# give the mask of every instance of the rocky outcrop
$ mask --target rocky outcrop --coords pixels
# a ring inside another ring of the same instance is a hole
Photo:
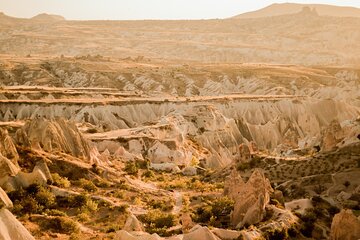
[[[20,169],[16,169],[15,174],[8,174],[6,178],[5,176],[6,181],[2,184],[4,189],[8,191],[12,191],[16,190],[20,188],[25,188],[33,184],[46,185],[48,181],[52,181],[52,178],[49,170],[45,162],[38,162],[35,166],[32,172],[28,173],[20,171]],[[11,167],[11,164],[7,165]]]
[[[7,195],[5,191],[0,187],[0,209],[4,207],[7,208],[12,208],[13,206],[13,204],[9,197]]]
[[[5,129],[0,128],[0,154],[11,161],[13,164],[17,165],[17,161],[19,157],[15,146],[13,142],[13,140],[9,135],[7,130]]]
[[[64,119],[49,120],[41,118],[38,118],[31,121],[28,121],[23,128],[19,129],[16,133],[16,139],[19,144],[34,148],[35,149],[43,150],[49,152],[63,152],[82,159],[90,161],[90,150],[88,142],[84,138],[73,122],[64,120]]]
[[[216,229],[212,229],[211,232],[216,235],[216,236],[222,240],[234,240],[239,239],[240,235],[241,237],[241,233],[240,231],[225,229],[214,228]]]
[[[210,231],[207,227],[203,227],[199,225],[195,225],[189,232],[189,233],[184,234],[183,239],[184,240],[195,240],[193,239],[200,240],[220,240],[217,236]]]
[[[116,240],[162,240],[162,238],[158,235],[157,234],[153,234],[151,235],[145,232],[132,232],[130,233],[124,230],[121,230],[117,232],[114,238]]]
[[[20,170],[20,168],[13,163],[8,159],[0,155],[0,187],[3,187],[4,189],[8,188],[6,187],[9,183],[9,178],[13,177],[13,176],[17,175]]]
[[[15,217],[10,211],[4,208],[0,210],[0,239],[5,240],[12,240],[16,239],[27,240],[34,240],[34,238],[29,232]]]
[[[320,136],[320,147],[322,151],[330,151],[335,149],[338,147],[342,147],[359,141],[360,139],[358,137],[360,133],[360,119],[350,120],[341,122],[334,120],[326,127],[321,131]]]
[[[334,216],[333,221],[331,227],[331,239],[334,240],[351,240],[360,239],[360,220],[357,218],[355,216],[351,210],[342,210],[342,211]]]
[[[135,215],[131,214],[127,219],[123,228],[123,230],[130,232],[135,231],[144,231],[144,228],[141,222],[137,219]]]
[[[244,187],[245,183],[241,177],[240,173],[235,169],[233,169],[230,175],[225,179],[224,188],[224,194],[232,199],[236,199],[237,196],[238,198],[239,193],[243,187]]]
[[[270,195],[273,191],[269,181],[264,175],[264,173],[259,169],[255,169],[247,183],[243,184],[240,179],[239,176],[234,173],[232,174],[233,180],[241,183],[238,186],[234,185],[226,190],[228,196],[232,198],[235,202],[234,206],[234,210],[231,216],[231,223],[235,228],[240,228],[246,225],[250,225],[255,224],[261,221],[265,214],[265,206],[269,203],[270,199]]]

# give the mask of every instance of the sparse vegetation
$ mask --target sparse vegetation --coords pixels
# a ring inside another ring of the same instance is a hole
[[[234,201],[230,199],[227,197],[222,197],[208,202],[202,206],[196,209],[194,217],[195,222],[207,224],[216,227],[228,227],[230,218],[230,214],[232,211],[234,207]]]
[[[76,185],[77,185],[83,188],[85,191],[90,192],[95,192],[97,191],[97,187],[96,186],[92,181],[82,178],[80,180],[76,181]]]
[[[70,218],[68,217],[56,217],[52,218],[49,218],[42,221],[41,226],[44,230],[49,230],[53,232],[69,234],[74,233],[76,233],[80,231],[78,224]]]
[[[65,177],[61,177],[58,173],[53,173],[51,174],[53,181],[53,183],[51,183],[55,186],[63,188],[67,188],[71,186],[71,184],[69,180]]]
[[[13,212],[16,214],[21,215],[35,213],[41,213],[46,210],[54,208],[56,205],[55,196],[47,187],[39,185],[34,184],[25,189],[20,189],[16,191],[11,192],[8,194],[14,205]]]
[[[146,231],[152,234],[152,233],[156,233],[160,235],[161,236],[165,236],[166,234],[166,230],[171,227],[175,226],[177,219],[173,214],[169,213],[165,213],[158,209],[154,209],[156,210],[151,210],[146,213],[145,215],[139,216],[139,218],[145,225]]]

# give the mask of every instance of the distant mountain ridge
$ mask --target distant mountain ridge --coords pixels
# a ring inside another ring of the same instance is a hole
[[[31,18],[31,20],[44,21],[62,21],[66,20],[63,16],[50,14],[42,13],[43,14],[39,14]]]
[[[39,14],[31,18],[21,18],[9,16],[2,12],[0,12],[0,17],[1,23],[10,23],[13,21],[23,20],[40,21],[49,21],[47,22],[54,21],[64,21],[66,20],[63,16],[59,15],[47,14],[45,13]]]
[[[286,3],[278,4],[276,3],[261,9],[251,12],[244,13],[231,18],[235,19],[256,18],[271,17],[283,15],[294,14],[302,11],[302,9],[307,7],[311,9],[315,9],[319,16],[347,17],[360,17],[360,8],[350,7],[346,7],[330,5],[320,4],[308,4]]]

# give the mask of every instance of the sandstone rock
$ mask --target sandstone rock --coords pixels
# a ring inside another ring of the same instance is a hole
[[[189,213],[183,213],[181,216],[181,221],[183,232],[187,232],[188,231],[193,227],[194,227],[194,224],[191,217]]]
[[[90,149],[88,144],[74,123],[63,119],[50,120],[42,119],[38,118],[33,120],[26,123],[23,128],[19,129],[16,133],[16,141],[20,144],[49,152],[57,151],[64,152],[73,156],[81,158],[90,161]]]
[[[193,176],[197,175],[197,169],[195,167],[191,166],[189,166],[185,167],[182,171],[182,174],[186,176]]]
[[[341,126],[339,122],[334,120],[330,124],[326,129],[324,129],[322,133],[321,148],[324,151],[328,151],[333,149],[336,145],[338,143],[344,138],[343,133]]]
[[[150,168],[158,171],[164,171],[168,172],[177,173],[181,172],[180,168],[175,164],[173,163],[161,163],[155,164],[157,163],[151,163],[150,166]]]
[[[189,233],[184,234],[183,239],[184,240],[221,240],[211,232],[207,227],[203,227],[199,225],[195,225],[189,232]]]
[[[130,232],[135,231],[144,231],[144,229],[141,222],[137,219],[135,215],[131,214],[127,219],[125,224],[123,230]]]
[[[233,240],[238,239],[241,234],[241,232],[235,230],[223,229],[215,228],[210,231],[216,235],[216,236],[222,240]]]
[[[77,192],[66,189],[64,189],[54,186],[49,186],[51,190],[51,191],[55,196],[66,197],[79,195],[79,193]]]
[[[126,231],[122,230],[121,230],[117,232],[114,238],[116,240],[162,240],[162,239],[159,235],[155,234],[153,234],[151,235],[145,232],[132,232],[130,233]]]
[[[40,169],[36,169],[34,168],[33,172],[29,173],[19,172],[14,178],[15,181],[17,185],[25,188],[31,185],[32,184],[46,185],[47,183],[47,179],[45,175]]]
[[[0,208],[1,210],[2,206],[7,208],[11,208],[13,207],[13,203],[12,202],[4,190],[0,187]]]
[[[45,161],[38,161],[35,166],[33,170],[34,171],[38,171],[38,170],[42,172],[44,175],[47,181],[51,181],[51,182],[53,181],[50,170],[49,169]]]
[[[28,230],[19,222],[11,212],[6,209],[2,208],[4,209],[0,209],[0,239],[5,240],[12,240],[16,239],[27,240],[34,240],[34,237],[32,237]]]
[[[246,144],[242,143],[241,145],[240,143],[239,150],[239,162],[241,163],[245,163],[250,161],[251,159],[251,152],[249,146]]]
[[[342,210],[342,211],[334,216],[333,221],[331,227],[331,239],[334,240],[351,240],[360,239],[360,220],[357,218],[355,216],[351,210]]]
[[[225,179],[224,188],[224,195],[229,197],[233,199],[235,199],[238,195],[245,183],[241,177],[240,173],[235,169],[234,168],[231,172],[231,174]]]
[[[0,128],[0,154],[11,161],[14,165],[17,165],[17,161],[19,157],[15,146],[12,139],[8,134],[7,130],[5,129]]]
[[[8,159],[4,157],[0,154],[0,187],[4,187],[2,188],[7,189],[5,186],[9,184],[9,179],[11,176],[15,176],[20,170],[20,168],[14,164]]]
[[[269,203],[270,199],[270,195],[273,191],[269,181],[261,170],[257,169],[252,173],[250,178],[246,184],[242,184],[237,188],[233,187],[233,192],[228,194],[235,201],[234,210],[231,216],[231,224],[235,227],[240,228],[245,225],[251,225],[259,222],[263,219],[265,212],[265,206]]]

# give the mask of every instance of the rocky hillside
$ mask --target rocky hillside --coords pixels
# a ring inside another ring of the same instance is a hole
[[[156,58],[214,63],[242,63],[255,62],[312,65],[352,65],[360,63],[359,56],[359,30],[360,18],[346,18],[331,16],[321,16],[299,11],[299,13],[277,16],[269,18],[209,20],[181,21],[38,21],[5,17],[5,21],[0,21],[0,54],[15,54],[25,56],[29,54],[77,56],[82,55],[101,55],[122,58],[144,56],[150,58]]]

